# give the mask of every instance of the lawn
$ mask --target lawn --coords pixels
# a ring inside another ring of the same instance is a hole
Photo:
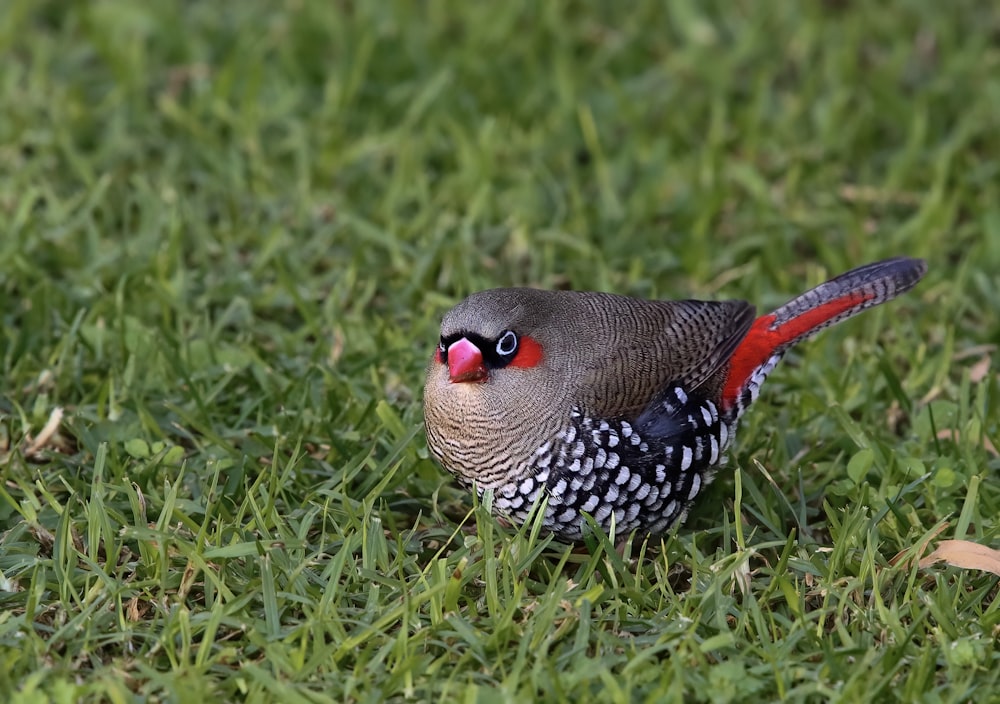
[[[378,701],[1000,701],[1000,576],[922,559],[944,538],[1000,548],[1000,368],[994,363],[1000,330],[1000,9],[977,0],[803,3],[343,1],[3,0],[0,24],[0,700],[13,702]],[[469,292],[502,284],[596,289],[643,297],[747,298],[764,311],[850,267],[896,254],[927,258],[930,273],[914,291],[798,347],[772,375],[742,426],[730,462],[683,527],[618,554],[604,535],[577,549],[496,522],[429,459],[422,427],[420,392],[442,313]]]

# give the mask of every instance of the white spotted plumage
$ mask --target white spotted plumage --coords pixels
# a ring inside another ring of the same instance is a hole
[[[721,450],[725,449],[722,438],[731,436],[735,418],[722,418],[712,402],[701,402],[674,388],[669,402],[662,405],[664,416],[658,422],[675,422],[678,428],[670,444],[644,441],[644,434],[628,421],[594,420],[579,409],[570,414],[572,424],[555,434],[556,440],[543,452],[534,452],[533,457],[552,457],[547,476],[547,506],[543,521],[563,538],[574,540],[582,537],[587,513],[606,532],[613,527],[618,532],[649,531],[668,520],[672,523],[685,511],[710,481]],[[495,493],[504,500],[496,505],[512,519],[520,523],[530,515],[534,502],[527,494],[519,503],[509,500],[512,493],[537,492],[537,482],[521,481],[501,485]],[[619,451],[609,449],[613,444]]]

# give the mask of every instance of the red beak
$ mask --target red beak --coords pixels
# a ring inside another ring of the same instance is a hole
[[[450,381],[454,383],[471,382],[481,383],[487,380],[488,372],[484,364],[481,350],[474,344],[464,337],[449,346],[447,353]]]

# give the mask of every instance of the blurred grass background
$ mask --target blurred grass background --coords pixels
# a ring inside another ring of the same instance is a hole
[[[996,349],[1000,332],[1000,11],[989,3],[924,1],[531,3],[245,0],[240,3],[6,0],[0,7],[0,476],[0,691],[8,701],[370,701],[443,698],[483,701],[995,700],[1000,670],[998,579],[984,572],[914,567],[932,534],[1000,544]],[[623,561],[603,542],[576,553],[532,533],[498,527],[428,459],[420,425],[420,386],[442,311],[472,290],[510,284],[607,290],[645,297],[744,297],[765,310],[849,267],[892,254],[927,257],[929,277],[907,297],[824,334],[779,367],[744,424],[732,463],[683,528]],[[33,447],[54,408],[67,412],[57,432]]]

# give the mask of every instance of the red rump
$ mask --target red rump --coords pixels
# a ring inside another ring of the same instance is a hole
[[[843,313],[877,296],[873,293],[853,292],[808,310],[773,328],[775,314],[769,314],[756,319],[746,336],[734,352],[730,361],[729,373],[722,392],[722,407],[728,408],[732,407],[755,371],[771,357]]]

